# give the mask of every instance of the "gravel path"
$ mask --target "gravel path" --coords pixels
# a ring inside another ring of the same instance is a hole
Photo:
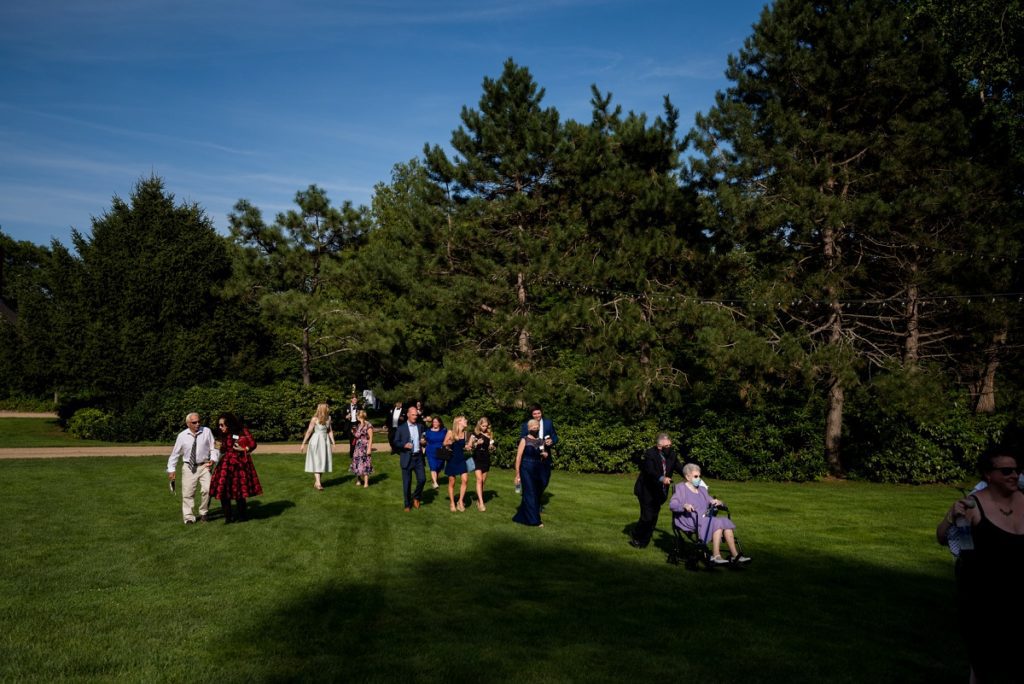
[[[51,413],[7,411],[0,411],[0,418],[32,418],[55,419],[59,416],[55,413]]]

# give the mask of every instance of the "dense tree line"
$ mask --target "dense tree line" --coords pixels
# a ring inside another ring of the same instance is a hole
[[[73,234],[73,250],[0,240],[3,253],[0,394],[36,396],[58,394],[69,411],[88,404],[144,421],[162,392],[227,381],[263,386],[286,379],[305,386],[371,387],[384,399],[422,398],[429,406],[491,416],[497,426],[513,426],[533,401],[579,429],[579,442],[637,449],[636,436],[658,427],[676,431],[709,472],[728,477],[809,478],[853,473],[888,480],[931,481],[962,476],[973,453],[1021,408],[1022,190],[1021,3],[912,3],[890,0],[805,3],[778,0],[762,16],[726,71],[731,84],[687,132],[668,96],[658,117],[623,110],[594,86],[590,122],[563,121],[526,68],[508,60],[497,77],[485,79],[477,107],[464,107],[447,149],[431,143],[375,189],[372,207],[335,206],[315,184],[296,193],[295,208],[266,223],[258,207],[241,199],[230,216],[230,236],[220,237],[199,207],[176,204],[156,177],[140,181],[128,202],[117,199],[88,235]],[[622,468],[620,453],[586,467]]]

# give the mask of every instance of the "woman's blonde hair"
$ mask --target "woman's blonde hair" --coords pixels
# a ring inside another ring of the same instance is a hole
[[[487,435],[489,438],[492,434],[492,431],[489,419],[485,416],[482,416],[477,422],[474,429],[474,434],[480,434]],[[486,422],[487,424],[487,432],[483,431],[481,425]]]
[[[318,423],[322,425],[327,425],[330,421],[329,405],[326,403],[320,403],[317,407],[315,417]]]
[[[466,435],[466,430],[468,426],[468,419],[463,415],[454,417],[453,422],[452,431],[454,439],[463,439]]]
[[[365,422],[367,418],[367,415],[364,409],[357,412],[357,418],[359,422]]]

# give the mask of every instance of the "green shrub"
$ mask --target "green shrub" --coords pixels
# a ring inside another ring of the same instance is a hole
[[[42,399],[34,397],[18,396],[10,396],[0,400],[0,410],[8,411],[29,412],[52,412],[56,409],[53,399]]]
[[[84,408],[75,412],[69,420],[67,430],[71,435],[81,439],[90,440],[109,440],[115,431],[115,420],[108,412],[95,408]]]
[[[1008,420],[1006,415],[975,415],[964,406],[951,403],[952,407],[945,416],[937,420],[920,423],[903,416],[894,416],[875,425],[873,430],[866,435],[867,440],[855,446],[861,457],[857,467],[858,474],[878,482],[923,484],[945,482],[959,482],[976,476],[975,462],[979,454],[991,443],[997,440]]]
[[[629,426],[591,421],[573,425],[555,425],[559,438],[554,464],[556,468],[576,472],[591,472],[612,473],[633,472],[644,451],[653,445],[658,429],[651,421]]]
[[[745,411],[733,411],[718,413],[708,410],[700,416],[698,426],[686,438],[691,460],[700,464],[706,473],[716,478],[734,480],[757,479],[804,481],[817,479],[827,473],[822,444],[820,418],[810,408],[787,412]]]
[[[254,387],[242,382],[230,381],[205,386],[149,393],[131,407],[113,417],[113,413],[101,408],[102,402],[88,397],[75,397],[68,400],[62,410],[66,411],[68,406],[95,401],[96,405],[76,409],[74,416],[88,409],[109,416],[108,431],[104,439],[115,441],[170,440],[185,427],[184,418],[188,412],[199,411],[204,425],[214,428],[218,414],[233,411],[244,420],[259,441],[271,442],[301,439],[319,401],[329,401],[336,412],[347,403],[338,401],[345,395],[340,390],[320,385],[305,387],[295,383],[283,383],[262,387]]]

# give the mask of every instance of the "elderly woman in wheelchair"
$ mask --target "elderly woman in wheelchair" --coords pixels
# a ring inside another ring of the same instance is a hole
[[[705,550],[709,537],[712,545],[712,555],[707,561],[713,565],[741,564],[748,563],[751,559],[740,552],[737,545],[734,531],[736,527],[729,517],[715,517],[717,510],[728,510],[719,499],[711,497],[706,486],[701,479],[701,471],[699,466],[693,463],[688,463],[683,468],[685,481],[677,485],[668,505],[673,513],[673,523],[676,528],[702,542]],[[723,536],[729,549],[731,556],[730,560],[723,559],[720,552]]]

